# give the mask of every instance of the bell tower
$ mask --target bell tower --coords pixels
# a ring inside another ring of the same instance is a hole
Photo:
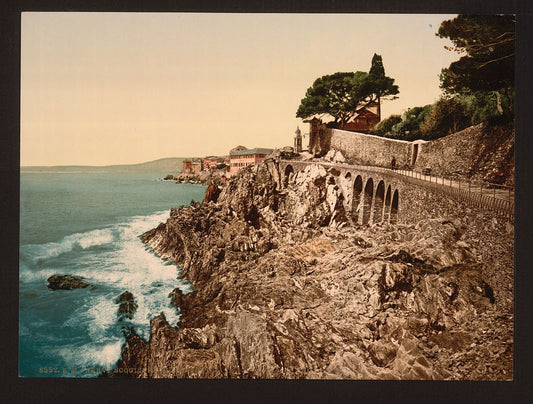
[[[300,153],[302,150],[302,137],[301,132],[298,126],[295,132],[296,135],[294,139],[294,148],[295,152]]]

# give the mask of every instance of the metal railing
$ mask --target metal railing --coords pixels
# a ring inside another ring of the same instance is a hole
[[[514,188],[509,186],[482,180],[465,180],[457,176],[438,176],[410,170],[400,169],[396,170],[381,168],[383,170],[425,182],[425,185],[452,195],[461,200],[466,201],[475,206],[485,208],[489,210],[507,214],[514,218]]]

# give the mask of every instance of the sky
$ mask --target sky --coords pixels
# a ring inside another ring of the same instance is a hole
[[[23,12],[22,17],[21,48],[21,165],[98,165],[139,163],[166,157],[198,157],[210,155],[225,155],[235,146],[276,148],[291,145],[297,125],[305,135],[309,127],[294,115],[306,91],[318,77],[341,71],[369,71],[374,52],[382,56],[386,75],[395,79],[400,91],[399,98],[382,102],[382,118],[401,113],[408,108],[432,103],[440,97],[439,78],[440,70],[461,56],[445,49],[450,42],[435,35],[441,22],[456,15],[418,14],[256,14],[176,13],[129,13]]]

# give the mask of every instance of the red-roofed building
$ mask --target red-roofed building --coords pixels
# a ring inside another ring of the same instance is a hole
[[[361,132],[363,133],[370,132],[375,125],[380,122],[379,116],[373,112],[368,109],[364,109],[361,113],[356,116],[339,129],[356,132]]]

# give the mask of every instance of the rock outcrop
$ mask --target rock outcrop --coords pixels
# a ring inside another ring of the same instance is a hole
[[[50,276],[47,280],[48,282],[48,288],[55,290],[61,289],[64,290],[69,290],[88,287],[89,285],[88,283],[82,280],[82,278],[69,275],[56,275],[58,274]]]
[[[119,305],[117,313],[119,318],[119,321],[125,319],[125,318],[132,319],[138,307],[137,303],[135,301],[133,294],[128,291],[124,291],[114,302]]]
[[[283,184],[276,161],[268,160],[260,165],[244,169],[229,182],[215,202],[198,203],[172,210],[167,221],[141,237],[163,259],[172,259],[182,267],[182,276],[192,282],[194,291],[184,296],[177,288],[168,297],[182,311],[180,324],[169,324],[162,314],[151,321],[151,334],[148,342],[132,332],[123,349],[118,369],[137,369],[134,373],[114,373],[138,377],[172,378],[445,379],[512,379],[512,274],[513,270],[512,235],[504,230],[501,222],[482,235],[472,223],[489,220],[481,214],[477,222],[463,216],[431,219],[411,224],[377,224],[370,226],[356,226],[342,206],[342,194],[336,186],[335,177],[320,166],[310,166],[295,176],[290,184]]]
[[[220,189],[213,183],[211,183],[207,188],[205,194],[203,202],[206,203],[213,201],[211,202],[216,202],[220,193]]]

